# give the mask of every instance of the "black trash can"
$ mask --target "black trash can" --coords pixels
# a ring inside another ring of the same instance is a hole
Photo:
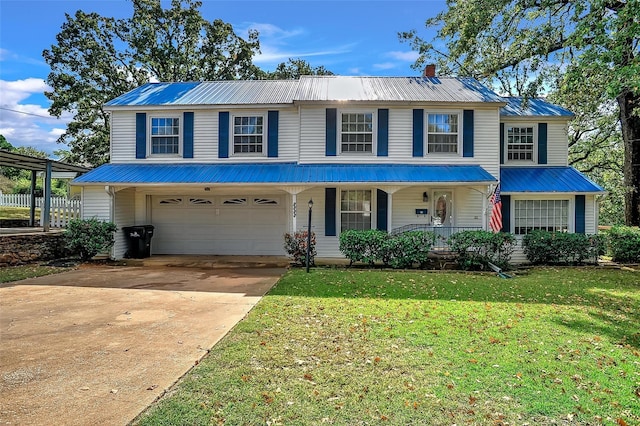
[[[151,239],[153,235],[154,227],[151,225],[142,225],[136,226],[124,227],[122,228],[127,238],[129,248],[124,257],[138,259],[150,257],[150,251]]]

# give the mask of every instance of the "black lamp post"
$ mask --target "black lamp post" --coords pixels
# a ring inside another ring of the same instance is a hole
[[[312,213],[313,201],[311,198],[308,203],[309,210],[308,215],[308,233],[307,237],[306,266],[306,272],[309,273],[310,263],[310,257],[311,235],[311,225]]]

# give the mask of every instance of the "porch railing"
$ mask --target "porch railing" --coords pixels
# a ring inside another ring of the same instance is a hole
[[[410,224],[391,230],[391,236],[413,231],[426,231],[433,232],[436,236],[436,240],[432,250],[439,251],[448,250],[449,248],[447,241],[451,236],[459,232],[471,230],[482,230],[482,227],[472,227],[474,226],[460,227],[434,226],[422,224]]]

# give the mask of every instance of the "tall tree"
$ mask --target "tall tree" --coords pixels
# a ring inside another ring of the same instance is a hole
[[[231,25],[218,20],[211,22],[204,19],[199,12],[202,2],[195,0],[172,0],[170,9],[163,9],[160,0],[132,0],[133,17],[120,20],[78,10],[74,16],[67,15],[61,31],[56,37],[56,44],[42,53],[51,70],[47,82],[53,89],[45,94],[53,102],[48,112],[57,117],[68,111],[74,115],[66,131],[57,141],[68,145],[70,149],[69,161],[97,165],[108,161],[110,128],[108,113],[102,108],[105,102],[151,80],[169,81],[250,78],[258,72],[251,59],[259,49],[256,32],[250,32],[247,40],[236,35]]]
[[[401,39],[409,42],[421,55],[414,66],[421,68],[426,62],[433,61],[446,73],[473,76],[496,86],[506,93],[533,96],[543,91],[569,90],[588,79],[594,92],[606,94],[606,102],[595,107],[591,112],[614,104],[619,124],[619,133],[624,149],[624,178],[625,220],[628,225],[640,225],[640,57],[639,48],[640,26],[640,2],[635,0],[447,0],[448,9],[426,21],[426,26],[437,30],[436,37],[430,41],[423,40],[415,30],[399,34]],[[593,75],[602,77],[597,79],[588,78]],[[579,147],[573,149],[579,156]]]
[[[298,79],[302,76],[307,75],[334,75],[334,73],[330,71],[323,66],[319,66],[315,67],[305,60],[300,58],[296,59],[291,58],[286,62],[280,63],[273,72],[266,72],[263,78],[267,79],[276,80]]]

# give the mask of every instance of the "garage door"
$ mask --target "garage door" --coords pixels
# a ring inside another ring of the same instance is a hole
[[[282,195],[267,196],[263,195],[255,196],[241,195],[220,197],[174,196],[153,196],[152,201],[152,224],[156,227],[152,241],[152,254],[159,254],[272,255],[283,255],[283,235],[286,231],[287,222],[284,198]]]

